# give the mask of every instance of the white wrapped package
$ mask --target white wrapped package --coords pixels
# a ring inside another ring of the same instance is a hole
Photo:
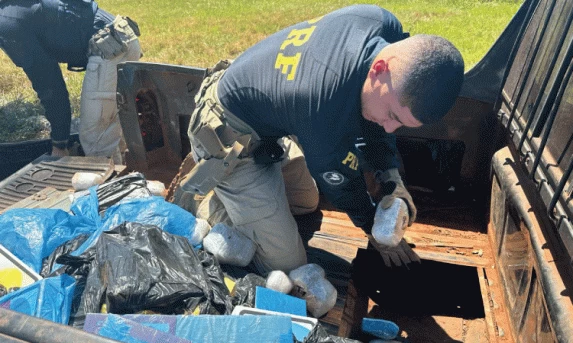
[[[293,287],[293,283],[290,279],[286,274],[286,273],[280,270],[276,270],[270,272],[266,280],[265,287],[282,293],[287,295],[291,291]]]
[[[310,263],[302,266],[290,272],[289,276],[294,285],[293,290],[291,294],[295,296],[306,300],[307,304],[307,308],[313,317],[318,318],[324,315],[335,306],[337,298],[337,292],[333,285],[325,278],[325,272],[319,265]]]
[[[166,193],[166,189],[164,184],[160,181],[156,181],[152,180],[153,181],[146,181],[147,185],[147,188],[153,195],[165,197]]]
[[[190,240],[190,243],[194,246],[200,244],[203,240],[206,235],[210,232],[211,228],[211,227],[207,221],[203,219],[197,218],[196,219],[196,223],[194,228],[193,233],[189,240]]]
[[[220,263],[244,267],[248,265],[253,258],[256,250],[256,245],[248,238],[236,230],[222,223],[217,223],[203,239],[203,245],[206,251],[211,252]]]
[[[382,209],[380,203],[376,208],[374,222],[375,224],[372,229],[372,235],[377,242],[387,247],[395,247],[399,244],[403,237],[409,220],[409,211],[406,202],[400,198],[396,198],[388,209]]]
[[[72,186],[76,191],[80,191],[85,190],[93,186],[101,184],[104,180],[102,175],[97,173],[83,172],[78,172],[73,175],[71,182],[72,182]]]

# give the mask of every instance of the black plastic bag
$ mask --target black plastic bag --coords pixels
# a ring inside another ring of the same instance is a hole
[[[319,322],[311,331],[308,335],[304,340],[303,343],[362,343],[361,341],[329,335]]]
[[[143,174],[136,172],[117,178],[116,178],[97,186],[96,191],[98,202],[98,212],[101,215],[110,207],[124,199],[149,197],[153,195],[147,187],[147,182]],[[87,195],[89,190],[78,192],[77,191],[76,196]]]
[[[262,276],[252,273],[250,273],[245,276],[235,281],[235,285],[232,292],[232,302],[233,306],[244,305],[242,306],[254,307],[255,303],[256,290],[256,286],[265,287],[266,280]]]
[[[147,188],[147,182],[142,173],[133,173],[122,177],[114,179],[98,186],[96,191],[97,197],[98,195],[99,209],[100,213],[125,198],[137,198],[151,196],[151,192]]]
[[[57,247],[48,257],[44,258],[42,262],[42,266],[41,270],[39,274],[43,277],[51,276],[49,275],[52,274],[52,270],[54,266],[57,262],[56,261],[60,256],[68,254],[76,250],[82,244],[88,239],[91,234],[82,234],[74,238]],[[58,272],[54,271],[54,276],[59,275],[63,272]]]
[[[224,274],[218,262],[214,256],[204,250],[195,250],[199,258],[200,258],[203,269],[210,285],[211,299],[213,300],[209,302],[204,302],[199,305],[200,313],[203,314],[230,314],[233,308],[232,301],[226,284],[224,280]]]
[[[109,231],[103,232],[95,245],[77,257],[66,255],[59,258],[57,262],[68,266],[65,272],[75,277],[79,285],[86,284],[78,306],[73,306],[70,324],[81,327],[86,313],[100,313],[103,304],[109,313],[123,314],[139,312],[145,310],[165,314],[180,314],[193,312],[197,307],[200,314],[230,314],[232,310],[231,298],[223,280],[223,275],[217,263],[211,255],[203,252],[197,253],[184,237],[170,234],[154,226],[135,223],[125,223]]]

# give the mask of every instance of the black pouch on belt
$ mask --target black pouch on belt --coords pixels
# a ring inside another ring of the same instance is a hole
[[[283,158],[284,150],[282,146],[278,144],[277,139],[273,138],[274,139],[262,139],[259,144],[252,153],[253,158],[256,164],[266,165],[275,163],[280,162]]]

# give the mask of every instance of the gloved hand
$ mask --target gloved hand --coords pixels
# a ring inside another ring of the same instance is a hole
[[[403,183],[397,169],[391,169],[384,172],[380,172],[376,173],[376,180],[381,184],[381,192],[383,195],[377,207],[377,214],[374,219],[372,231],[381,230],[388,238],[393,236],[384,225],[394,225],[394,230],[404,230],[406,225],[409,226],[413,223],[416,217],[417,211],[412,198]],[[392,263],[397,266],[406,265],[412,262],[420,262],[419,258],[404,239],[401,239],[403,232],[399,232],[393,231],[397,233],[389,241],[400,240],[396,246],[391,246],[382,244],[375,239],[372,235],[368,235],[370,243],[381,255],[386,266],[392,267]],[[407,223],[403,222],[401,217],[399,208],[394,208],[390,210],[396,198],[403,199],[407,206],[409,214]],[[399,216],[395,218],[382,218],[386,215]],[[394,223],[387,220],[394,220]]]
[[[395,198],[400,198],[404,200],[408,206],[409,212],[409,216],[408,227],[416,220],[417,210],[411,196],[405,187],[400,176],[398,169],[394,168],[383,172],[378,171],[375,176],[377,181],[381,186],[381,192],[383,196],[380,201],[380,206],[385,209],[389,208],[393,203]]]
[[[409,263],[415,262],[420,263],[421,261],[419,257],[412,249],[407,242],[403,238],[400,242],[396,247],[388,247],[380,244],[374,239],[372,235],[367,235],[369,240],[369,245],[375,248],[380,254],[384,262],[387,267],[397,266],[401,266],[403,265],[407,267]]]
[[[112,32],[112,28],[107,27],[103,29],[100,29],[97,33],[93,35],[89,42],[89,50],[91,54],[98,55],[104,59],[109,60],[127,51],[127,44],[119,40]]]

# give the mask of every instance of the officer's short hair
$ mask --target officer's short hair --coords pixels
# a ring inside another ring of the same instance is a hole
[[[415,118],[424,124],[434,123],[443,118],[453,105],[460,91],[464,76],[464,62],[460,52],[452,43],[442,37],[431,35],[415,35],[407,39],[405,54],[408,62],[402,71],[399,88],[401,92],[400,102],[402,106],[408,106]]]

